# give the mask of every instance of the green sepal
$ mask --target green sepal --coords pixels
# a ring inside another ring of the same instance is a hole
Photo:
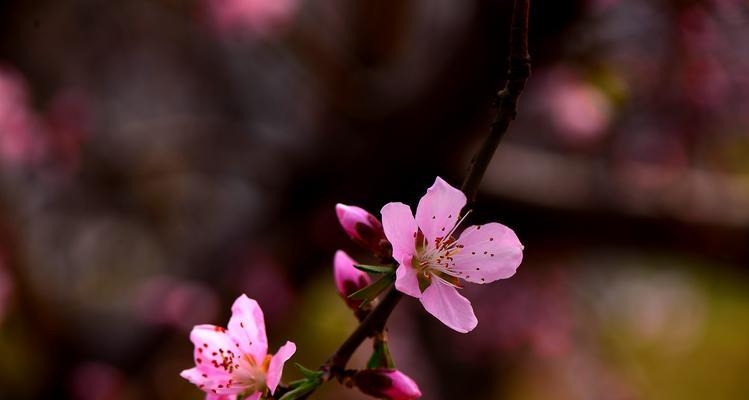
[[[313,378],[315,379],[309,380],[283,395],[279,400],[293,400],[298,399],[304,396],[312,391],[321,384],[321,380],[318,378]]]
[[[348,296],[349,299],[356,300],[370,300],[376,297],[389,286],[395,279],[395,275],[394,271],[391,271],[375,282],[366,287],[359,290]]]
[[[306,379],[301,379],[290,382],[286,385],[291,389],[293,389],[308,381],[308,379],[304,378]]]
[[[395,365],[391,355],[387,341],[380,340],[376,340],[373,347],[373,352],[367,364],[367,369],[386,368],[390,369],[394,369]]]
[[[388,273],[393,271],[394,267],[393,265],[374,265],[354,264],[354,267],[362,271],[371,273],[378,274]]]
[[[294,363],[295,365],[306,379],[304,379],[308,381],[310,380],[314,380],[320,378],[324,373],[323,371],[313,370],[307,368],[298,363]]]

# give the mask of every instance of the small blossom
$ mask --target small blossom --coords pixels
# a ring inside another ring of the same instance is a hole
[[[393,257],[399,264],[396,274],[396,288],[401,292],[420,299],[426,310],[452,329],[464,333],[473,330],[478,323],[470,302],[457,292],[461,287],[461,280],[479,284],[483,284],[511,277],[521,262],[523,247],[514,232],[509,228],[497,222],[469,227],[456,239],[453,235],[462,220],[460,213],[466,203],[466,195],[437,176],[434,184],[420,200],[415,218],[409,206],[395,202],[385,205],[382,210],[384,231],[393,248]]]
[[[361,300],[353,300],[348,298],[348,296],[365,287],[371,283],[371,279],[366,273],[355,268],[356,261],[343,251],[340,250],[336,252],[334,259],[334,279],[338,292],[346,302],[351,309],[356,309],[361,305]]]
[[[273,393],[280,381],[284,364],[296,351],[296,345],[288,340],[285,345],[281,346],[275,355],[268,354],[263,312],[255,300],[242,295],[232,305],[232,315],[227,328],[211,325],[199,325],[194,327],[190,337],[195,347],[194,355],[196,367],[182,371],[181,376],[197,386],[209,395],[218,395],[208,399],[227,400],[240,393],[248,394],[245,399],[258,400],[266,388]]]
[[[385,235],[382,224],[375,216],[360,207],[345,205],[340,203],[336,205],[336,213],[341,225],[350,238],[362,246],[380,255],[387,255],[390,251],[390,246]]]
[[[357,373],[354,379],[357,387],[364,393],[375,397],[393,400],[410,400],[420,398],[422,394],[416,383],[409,377],[398,370],[390,369],[365,369]]]

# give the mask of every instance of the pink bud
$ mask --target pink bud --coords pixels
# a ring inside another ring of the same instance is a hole
[[[356,386],[364,393],[375,397],[393,400],[409,400],[421,398],[421,393],[416,383],[409,377],[398,370],[390,369],[366,369],[358,372],[354,378]]]
[[[343,251],[341,250],[336,252],[334,259],[334,277],[336,286],[339,293],[349,306],[353,309],[357,309],[361,303],[361,300],[354,300],[348,299],[348,296],[365,287],[371,283],[370,277],[366,273],[355,268],[354,265],[358,263],[354,260]]]
[[[371,250],[379,255],[389,255],[391,249],[390,245],[385,236],[381,222],[374,216],[360,207],[344,205],[340,203],[336,205],[336,213],[340,223],[343,228],[352,240],[364,247]]]

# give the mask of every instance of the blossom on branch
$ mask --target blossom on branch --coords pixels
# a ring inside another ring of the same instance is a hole
[[[342,204],[336,204],[336,214],[342,227],[353,241],[379,255],[388,255],[391,249],[383,230],[382,224],[374,215],[359,207]]]
[[[470,302],[458,292],[462,281],[483,284],[511,277],[521,262],[523,246],[510,228],[496,222],[468,227],[456,238],[454,234],[467,213],[461,217],[461,211],[467,203],[466,196],[459,190],[451,186],[438,176],[434,183],[420,200],[414,217],[409,206],[398,202],[389,203],[382,208],[382,219],[385,233],[393,248],[393,257],[399,264],[396,273],[396,287],[399,291],[419,299],[427,311],[449,327],[461,333],[469,332],[477,326],[477,321]]]
[[[207,399],[232,399],[232,395],[245,394],[244,400],[258,400],[266,389],[273,394],[280,381],[284,364],[296,351],[296,345],[288,340],[285,345],[281,346],[275,355],[269,355],[263,313],[257,302],[242,294],[232,305],[232,315],[227,328],[211,325],[198,325],[193,328],[190,338],[195,346],[194,356],[196,367],[182,371],[181,376],[197,386],[208,394]]]

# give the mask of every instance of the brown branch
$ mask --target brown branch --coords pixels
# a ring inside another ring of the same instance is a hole
[[[517,114],[517,101],[530,75],[530,57],[528,51],[528,34],[529,0],[516,0],[513,14],[509,63],[506,86],[497,95],[496,101],[497,113],[491,127],[490,132],[474,158],[462,186],[463,191],[472,204],[480,183],[502,137]],[[347,364],[354,352],[365,339],[383,330],[389,316],[403,296],[394,286],[389,291],[336,351],[320,368],[325,373],[322,380],[326,381],[335,377],[342,379]]]
[[[402,297],[401,293],[393,287],[381,300],[379,304],[372,311],[360,324],[357,328],[325,363],[322,368],[326,373],[328,379],[342,372],[353,353],[366,338],[383,329],[389,316]]]
[[[517,101],[531,73],[531,61],[528,49],[528,25],[530,0],[515,0],[511,31],[509,65],[505,87],[497,93],[494,104],[497,109],[489,134],[471,162],[467,176],[464,181],[461,189],[466,195],[470,205],[474,202],[480,183],[489,164],[502,138],[507,131],[511,122],[517,116]]]

